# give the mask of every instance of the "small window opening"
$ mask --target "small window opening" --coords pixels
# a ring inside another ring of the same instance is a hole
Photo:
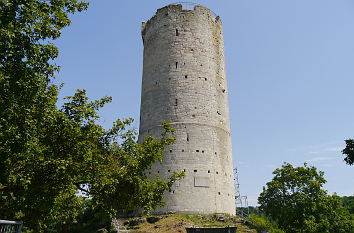
[[[168,79],[171,80],[171,78]]]
[[[159,171],[156,172],[159,173]]]
[[[158,82],[156,80],[155,84],[158,85]]]
[[[194,172],[197,172],[197,170],[194,170]]]
[[[182,149],[182,152],[184,152],[184,149]]]
[[[219,195],[222,195],[220,194],[222,193],[218,192]]]
[[[203,78],[205,79],[206,82],[207,80],[207,78]]]
[[[224,89],[222,89],[222,91],[224,94],[226,90]]]
[[[216,171],[216,174],[218,174],[218,171]]]
[[[175,193],[175,191],[172,192]]]
[[[176,36],[179,36],[179,33],[177,28],[176,31]]]
[[[195,116],[193,113],[192,117],[196,117]]]
[[[187,132],[187,141],[189,141],[189,134]]]
[[[176,69],[178,68],[178,62],[175,63]]]
[[[151,172],[148,173],[151,174]]]
[[[167,171],[170,172],[170,170]]]
[[[172,153],[172,150],[170,150],[170,153]]]
[[[196,150],[196,152],[199,152],[199,150]]]
[[[215,155],[217,155],[217,152],[215,152]]]
[[[208,173],[210,173],[210,170],[208,170]]]
[[[175,99],[175,106],[178,106],[178,99]]]
[[[182,170],[185,172],[186,172],[186,169]]]
[[[204,66],[202,64],[199,66]]]
[[[185,79],[189,78],[187,77],[189,76],[185,75]]]
[[[202,150],[202,153],[204,153],[204,150]]]

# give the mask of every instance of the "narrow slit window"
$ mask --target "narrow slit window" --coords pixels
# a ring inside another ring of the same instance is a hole
[[[176,31],[176,36],[179,36],[179,33],[177,28]]]
[[[218,192],[219,195],[222,195],[220,194],[222,193]]]
[[[210,170],[208,170],[208,173],[210,173]]]
[[[187,132],[187,141],[189,141],[189,134]]]
[[[175,106],[178,106],[178,99],[175,99]]]
[[[184,149],[182,149],[182,152],[184,152]]]
[[[178,62],[175,63],[176,69],[178,68]]]
[[[185,172],[186,172],[186,169],[182,170]]]

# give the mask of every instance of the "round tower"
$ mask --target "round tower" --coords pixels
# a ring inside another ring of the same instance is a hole
[[[148,135],[159,137],[161,133],[161,121],[168,121],[176,130],[175,137],[177,142],[166,149],[163,164],[156,163],[148,173],[152,177],[156,175],[166,178],[170,176],[173,171],[185,171],[186,177],[174,184],[173,191],[164,195],[167,206],[154,211],[158,214],[175,212],[180,213],[220,213],[235,214],[235,202],[233,182],[233,170],[228,103],[227,84],[225,70],[224,48],[221,21],[219,17],[214,17],[209,9],[199,5],[194,6],[194,10],[185,10],[180,4],[167,6],[157,10],[156,14],[148,21],[142,24],[142,36],[144,47],[142,87],[139,141]]]

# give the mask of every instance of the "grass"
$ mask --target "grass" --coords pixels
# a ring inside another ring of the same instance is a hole
[[[194,214],[176,214],[172,215],[168,215],[156,222],[152,223],[145,222],[137,226],[133,227],[132,232],[141,233],[163,233],[167,232],[172,233],[186,233],[185,226],[206,227],[215,227],[234,226],[238,226],[237,233],[256,233],[257,231],[249,228],[245,225],[241,223],[241,219],[237,217],[232,217],[225,215],[218,215],[214,214],[210,215]],[[219,218],[222,216],[223,217],[223,221]]]

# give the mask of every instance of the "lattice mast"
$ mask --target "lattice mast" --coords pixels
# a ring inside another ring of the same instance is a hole
[[[249,207],[248,203],[247,196],[241,196],[240,191],[240,185],[239,181],[238,170],[236,166],[234,169],[234,180],[235,198],[236,211],[240,217],[248,217],[249,215]],[[240,207],[240,209],[238,212],[238,207]],[[244,211],[244,208],[246,208],[246,211]]]

